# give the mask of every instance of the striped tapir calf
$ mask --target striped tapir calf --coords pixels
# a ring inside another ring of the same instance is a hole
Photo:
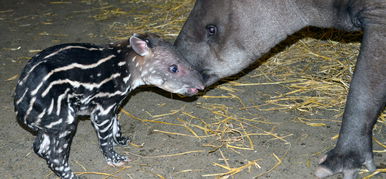
[[[200,74],[190,66],[170,44],[151,34],[139,35],[135,34],[128,40],[103,46],[82,43],[62,44],[48,48],[34,56],[28,63],[24,69],[17,84],[14,103],[18,122],[36,132],[37,136],[33,144],[33,149],[35,153],[46,160],[48,165],[55,174],[62,178],[78,178],[71,170],[68,163],[71,142],[75,133],[78,115],[90,115],[91,121],[96,131],[102,152],[108,164],[112,166],[119,166],[127,162],[128,158],[115,152],[113,148],[114,144],[126,145],[130,140],[121,135],[117,114],[121,104],[130,91],[141,85],[154,85],[167,91],[185,95],[193,95],[204,88]]]

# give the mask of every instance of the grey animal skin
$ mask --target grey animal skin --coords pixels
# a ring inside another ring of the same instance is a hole
[[[240,72],[289,35],[307,26],[313,26],[325,28],[335,28],[348,31],[363,31],[363,37],[360,52],[350,87],[338,140],[336,146],[320,159],[320,165],[316,170],[316,176],[322,178],[338,173],[343,173],[345,179],[355,178],[358,169],[364,166],[373,172],[376,168],[373,161],[372,144],[372,129],[380,112],[384,109],[386,100],[386,0],[236,0],[197,0],[195,5],[175,43],[177,47],[187,59],[191,63],[202,73],[207,87],[220,79]]]

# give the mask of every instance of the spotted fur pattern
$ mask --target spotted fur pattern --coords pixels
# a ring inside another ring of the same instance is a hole
[[[136,53],[128,41],[102,46],[82,43],[62,44],[48,48],[33,57],[24,68],[17,85],[15,95],[15,109],[18,121],[38,134],[32,146],[35,153],[46,160],[49,167],[61,178],[76,178],[68,163],[71,142],[76,130],[78,115],[90,115],[91,121],[96,131],[102,152],[108,164],[112,166],[119,166],[127,162],[128,158],[115,152],[113,148],[114,144],[126,145],[130,140],[122,136],[117,115],[121,104],[132,89],[145,84],[155,85],[169,91],[185,94],[194,94],[203,87],[198,71],[193,70],[170,45],[155,37],[148,35],[142,35],[136,40],[143,46],[138,46],[148,53],[142,56]],[[169,73],[169,66],[177,64],[180,68],[178,73]],[[152,42],[152,48],[149,47]]]

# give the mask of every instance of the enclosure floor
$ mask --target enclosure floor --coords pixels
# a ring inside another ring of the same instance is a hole
[[[134,92],[123,107],[124,111],[120,113],[120,121],[124,135],[132,137],[132,144],[125,146],[115,146],[116,150],[133,160],[123,167],[113,168],[107,165],[98,147],[97,137],[89,119],[81,119],[71,148],[70,163],[74,171],[86,178],[119,178],[150,179],[154,178],[183,179],[213,178],[220,176],[239,179],[260,178],[287,179],[315,178],[313,173],[318,163],[319,157],[334,146],[340,125],[348,83],[360,44],[355,40],[341,40],[338,32],[322,30],[304,30],[290,39],[264,58],[265,62],[257,68],[252,68],[234,78],[229,78],[213,86],[195,98],[184,98],[153,88],[142,88]],[[0,162],[0,178],[55,178],[43,159],[39,158],[31,149],[35,136],[20,126],[16,121],[13,105],[13,95],[18,76],[29,58],[41,50],[56,44],[71,42],[86,42],[98,44],[104,44],[129,37],[134,32],[140,33],[146,31],[155,32],[170,40],[174,40],[194,3],[190,0],[145,0],[122,0],[118,1],[98,0],[48,1],[0,0]],[[373,133],[378,142],[374,142],[376,166],[386,169],[386,124],[384,113],[380,118]],[[359,39],[360,35],[352,34],[353,38]],[[360,176],[366,176],[371,174],[364,172]]]

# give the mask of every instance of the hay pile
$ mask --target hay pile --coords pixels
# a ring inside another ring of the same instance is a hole
[[[97,21],[102,20],[106,20],[112,17],[121,16],[134,17],[134,19],[126,23],[120,23],[116,22],[111,24],[109,30],[114,34],[110,37],[113,39],[124,39],[133,34],[134,33],[138,33],[149,32],[158,34],[167,39],[174,39],[178,34],[191,8],[194,1],[190,0],[174,1],[176,0],[157,0],[153,1],[147,0],[120,0],[132,9],[129,11],[124,11],[119,8],[111,7],[107,4],[101,7],[101,13],[92,17]]]

